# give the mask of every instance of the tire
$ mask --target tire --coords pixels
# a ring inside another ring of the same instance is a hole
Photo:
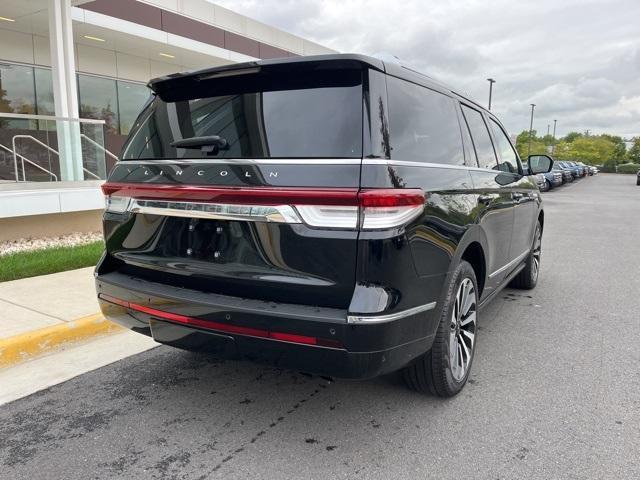
[[[461,391],[468,379],[472,364],[476,345],[477,324],[478,290],[475,272],[468,262],[462,260],[456,269],[446,290],[439,317],[439,323],[431,350],[425,353],[404,369],[403,376],[408,387],[420,393],[428,393],[442,397],[452,397]]]
[[[535,234],[531,250],[527,256],[525,266],[517,276],[510,282],[510,287],[521,289],[532,289],[536,286],[539,274],[541,255],[541,251],[542,231],[540,222],[537,221]]]
[[[550,180],[545,180],[545,186],[546,184],[545,191],[548,191],[552,189],[552,186],[550,182],[548,181]]]

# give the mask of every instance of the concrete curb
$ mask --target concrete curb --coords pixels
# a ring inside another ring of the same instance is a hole
[[[0,368],[4,368],[30,359],[43,354],[49,351],[99,335],[105,335],[122,331],[124,328],[105,319],[102,314],[98,313],[72,321],[36,330],[0,340]]]

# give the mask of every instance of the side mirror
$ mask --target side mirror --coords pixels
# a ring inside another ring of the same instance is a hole
[[[529,174],[532,175],[550,172],[553,168],[554,160],[550,156],[544,155],[530,155],[528,158]]]

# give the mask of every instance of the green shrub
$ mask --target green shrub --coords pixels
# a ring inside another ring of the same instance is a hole
[[[640,164],[634,164],[628,163],[630,164],[624,164],[618,165],[617,173],[630,174],[637,174],[638,171],[640,171]]]
[[[601,169],[603,172],[614,173],[616,172],[616,164],[615,160],[609,160],[605,161]]]

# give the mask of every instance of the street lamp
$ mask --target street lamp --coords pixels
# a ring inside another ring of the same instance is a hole
[[[557,120],[554,119],[553,135],[552,150],[552,156],[555,152],[556,134],[556,126]]]
[[[497,82],[493,79],[488,77],[487,81],[489,81],[490,85],[489,91],[489,95],[488,110],[491,110],[492,96],[492,89],[493,83]]]
[[[531,106],[531,110],[530,127],[529,134],[528,151],[528,155],[532,154],[531,153],[532,130],[533,124],[534,109],[536,105],[534,104],[530,104]]]

